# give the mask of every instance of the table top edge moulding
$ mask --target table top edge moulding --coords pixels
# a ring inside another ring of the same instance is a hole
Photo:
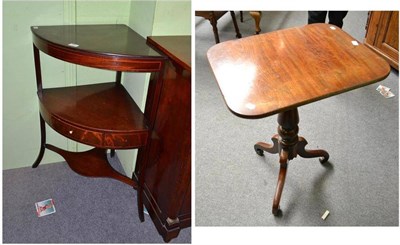
[[[105,69],[119,71],[142,72],[159,71],[166,57],[161,55],[148,46],[143,42],[144,38],[127,26],[122,24],[104,24],[102,25],[69,25],[47,26],[32,26],[31,30],[33,34],[33,42],[41,51],[55,58],[72,63],[95,68]],[[99,40],[98,42],[92,40]]]
[[[312,24],[272,32],[225,42],[215,45],[208,50],[207,56],[224,99],[228,107],[235,115],[246,118],[261,118],[292,109],[316,101],[379,81],[387,77],[390,72],[390,66],[380,57],[361,43],[334,25],[326,24]]]

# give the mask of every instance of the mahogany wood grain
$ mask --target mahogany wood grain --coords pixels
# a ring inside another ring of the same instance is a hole
[[[147,39],[147,44],[157,50],[162,54],[164,54],[168,56],[171,62],[176,63],[175,67],[181,67],[188,72],[191,72],[191,56],[189,55],[191,52],[191,36],[149,36]],[[162,45],[158,44],[162,43]]]
[[[328,162],[329,154],[324,150],[306,150],[307,141],[302,137],[298,136],[299,126],[299,117],[297,107],[309,103],[379,81],[388,76],[390,69],[389,65],[380,57],[339,28],[329,24],[313,24],[305,26],[287,29],[219,44],[211,48],[207,54],[210,64],[228,108],[237,116],[248,118],[257,118],[269,116],[278,112],[278,134],[272,137],[273,144],[259,142],[254,145],[255,152],[262,157],[265,152],[279,155],[280,170],[272,207],[272,213],[277,216],[280,212],[279,205],[286,177],[288,161],[298,156],[309,158],[319,157],[321,163]]]
[[[77,64],[97,68],[120,71],[143,72],[159,71],[165,57],[158,54],[143,42],[143,37],[125,25],[119,24],[113,25],[74,25],[52,26],[35,26],[31,27],[35,46],[45,53],[58,59]]]
[[[141,167],[135,171],[135,176],[140,176],[140,169],[146,169],[146,174],[138,188],[143,187],[143,202],[157,228],[158,232],[162,235],[165,241],[169,241],[178,235],[180,230],[191,225],[191,108],[191,36],[179,36],[157,37],[152,36],[147,38],[147,43],[161,54],[168,56],[169,60],[166,64],[161,92],[157,109],[154,113],[154,123],[148,144],[139,151],[137,163]],[[149,93],[156,89],[149,85]]]
[[[366,25],[365,45],[383,57],[391,66],[397,70],[399,69],[399,11],[370,11],[368,16],[367,27]]]
[[[329,153],[324,150],[319,149],[315,150],[309,150],[305,149],[305,147],[308,143],[305,138],[301,137],[299,137],[297,147],[297,154],[304,158],[309,158],[320,157],[319,159],[320,163],[324,163],[327,162],[329,158]]]
[[[261,118],[341,93],[382,80],[390,73],[390,66],[372,51],[358,41],[356,46],[351,42],[356,40],[339,28],[326,24],[313,24],[268,33],[225,42],[213,46],[207,53],[209,61],[226,103],[232,112],[242,117],[253,118]]]
[[[35,68],[36,82],[37,88],[37,92],[40,94],[43,88],[42,81],[41,69],[40,56],[40,52],[38,48],[34,45],[33,46],[34,56]]]
[[[287,170],[289,153],[285,150],[282,150],[279,155],[279,159],[280,167],[277,185],[276,187],[276,191],[274,196],[273,203],[272,213],[276,216],[281,213],[279,205],[285,182]]]
[[[137,183],[133,180],[121,174],[111,167],[107,159],[107,154],[106,150],[98,148],[94,148],[85,152],[72,152],[66,151],[50,144],[46,144],[46,148],[55,152],[61,155],[66,161],[72,170],[77,173],[84,176],[91,177],[103,177],[112,178],[120,181],[131,186],[135,189],[137,188]]]
[[[42,94],[39,96],[42,115],[46,122],[55,130],[65,136],[76,141],[101,148],[124,149],[137,148],[145,145],[147,140],[148,130],[146,119],[140,109],[122,85],[113,82],[109,83],[58,88],[53,88],[43,89]]]

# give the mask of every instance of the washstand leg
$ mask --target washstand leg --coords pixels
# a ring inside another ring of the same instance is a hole
[[[38,156],[34,163],[33,162],[32,168],[37,168],[42,159],[43,158],[46,146],[46,135],[45,126],[45,122],[43,118],[39,112],[40,120],[40,126],[41,140],[40,151]]]
[[[143,198],[143,178],[141,176],[141,172],[138,177],[138,181],[137,196],[138,214],[139,218],[141,222],[144,222],[144,215]]]
[[[135,178],[137,182],[137,200],[138,212],[139,220],[143,223],[145,219],[144,216],[143,193],[144,177],[143,175],[144,167],[142,163],[145,161],[139,160],[144,156],[143,152],[148,148],[144,147],[140,149],[138,149],[138,156],[137,158],[135,170],[133,174],[133,178]]]

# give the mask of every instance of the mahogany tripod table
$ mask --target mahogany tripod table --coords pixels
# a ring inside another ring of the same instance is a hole
[[[325,24],[313,24],[301,27],[297,27],[230,41],[218,44],[209,49],[207,56],[227,106],[237,116],[251,119],[267,117],[278,113],[278,133],[272,137],[273,144],[259,142],[254,145],[255,152],[261,156],[266,152],[279,155],[280,170],[272,210],[273,215],[278,215],[281,196],[285,181],[288,162],[298,155],[305,158],[319,157],[321,163],[327,162],[329,158],[328,152],[324,150],[306,150],[307,141],[302,137],[298,136],[299,126],[298,107],[313,102],[354,89],[380,81],[389,75],[390,67],[384,60],[372,51],[336,26]]]

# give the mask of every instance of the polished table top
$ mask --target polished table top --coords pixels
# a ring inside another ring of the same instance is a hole
[[[136,32],[126,25],[118,24],[102,24],[100,25],[72,25],[50,26],[32,26],[31,29],[35,46],[47,54],[54,57],[68,62],[85,66],[110,70],[137,72],[146,72],[159,71],[166,57],[158,53],[146,44],[146,40]]]
[[[304,26],[286,29],[221,43],[210,48],[207,54],[210,64],[227,105],[232,112],[239,116],[247,118],[258,118],[271,115],[363,86],[382,80],[390,73],[390,66],[380,57],[372,51],[336,26],[325,24],[313,24]]]
[[[73,48],[78,51],[89,53],[96,53],[111,56],[123,56],[133,58],[150,57],[155,58],[159,58],[161,55],[156,52],[147,45],[146,44],[143,37],[126,25],[120,24],[101,24],[97,25],[71,25],[49,26],[35,26],[31,27],[34,36],[50,42],[61,47],[68,48]]]

